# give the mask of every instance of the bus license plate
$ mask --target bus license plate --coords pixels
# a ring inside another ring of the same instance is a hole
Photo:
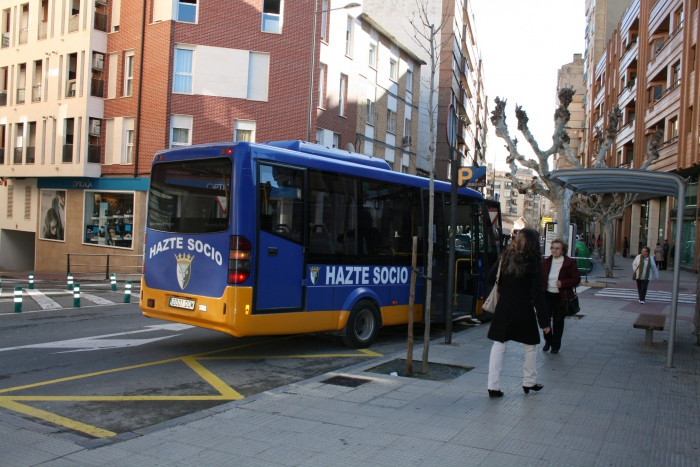
[[[172,307],[180,308],[190,310],[194,310],[195,306],[195,300],[192,300],[175,297],[171,297],[168,304]]]

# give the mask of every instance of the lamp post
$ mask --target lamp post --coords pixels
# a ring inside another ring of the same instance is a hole
[[[317,15],[320,13],[324,13],[336,10],[348,9],[360,6],[362,5],[356,2],[349,3],[344,6],[335,8],[316,10],[317,0],[314,0],[313,25],[312,29],[313,31],[311,54],[310,86],[309,90],[308,105],[307,132],[307,141],[311,141],[311,132],[313,103],[313,87],[314,83],[315,63],[316,35],[317,37]]]

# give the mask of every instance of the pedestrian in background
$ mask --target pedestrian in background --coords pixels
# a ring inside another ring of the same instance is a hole
[[[575,288],[580,282],[580,275],[576,261],[566,255],[567,245],[562,239],[556,239],[551,242],[550,250],[551,254],[543,261],[542,270],[542,278],[546,292],[546,299],[547,307],[552,318],[551,332],[542,334],[546,343],[543,348],[544,352],[551,350],[551,354],[559,353],[563,333],[567,301],[575,296]]]
[[[659,270],[663,270],[664,268],[664,263],[663,248],[659,242],[657,242],[654,252],[654,259],[656,263]]]
[[[493,266],[489,272],[488,279],[491,283],[495,282],[498,274],[498,283],[493,286],[499,287],[499,298],[488,333],[488,338],[494,341],[491,349],[488,378],[488,397],[502,397],[503,393],[500,386],[500,375],[508,341],[522,342],[525,353],[523,367],[523,391],[527,394],[530,390],[539,391],[544,387],[536,381],[536,362],[537,346],[540,342],[538,324],[545,334],[550,332],[550,318],[544,298],[544,287],[542,281],[542,264],[539,240],[539,234],[533,228],[523,228],[502,254],[499,263]]]
[[[647,246],[643,246],[641,252],[634,260],[632,265],[633,271],[633,276],[636,281],[639,299],[639,304],[644,304],[649,282],[653,278],[658,279],[659,276],[657,267],[654,260],[650,255],[650,248]]]
[[[669,239],[665,239],[663,245],[662,244],[663,252],[663,264],[661,268],[663,270],[667,270],[668,266],[670,247],[668,240]]]

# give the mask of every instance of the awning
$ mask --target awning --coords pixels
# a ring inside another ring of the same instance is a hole
[[[676,174],[634,169],[606,168],[587,168],[585,169],[573,169],[557,170],[550,173],[549,178],[555,182],[575,192],[587,195],[595,193],[639,193],[663,196],[674,196],[682,204],[685,198],[686,184],[684,179]],[[679,289],[680,267],[679,269],[681,248],[675,248],[672,293],[670,319],[670,326],[667,356],[667,367],[673,367],[673,354],[676,330],[677,310]],[[676,245],[682,245],[682,216],[677,216],[675,241]]]

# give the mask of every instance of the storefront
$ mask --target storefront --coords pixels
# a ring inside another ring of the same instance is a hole
[[[148,178],[55,178],[51,179],[38,179],[37,186],[39,193],[39,212],[36,241],[35,271],[65,271],[69,262],[76,265],[92,266],[101,271],[104,260],[109,256],[113,265],[131,265],[135,271],[141,260]]]

